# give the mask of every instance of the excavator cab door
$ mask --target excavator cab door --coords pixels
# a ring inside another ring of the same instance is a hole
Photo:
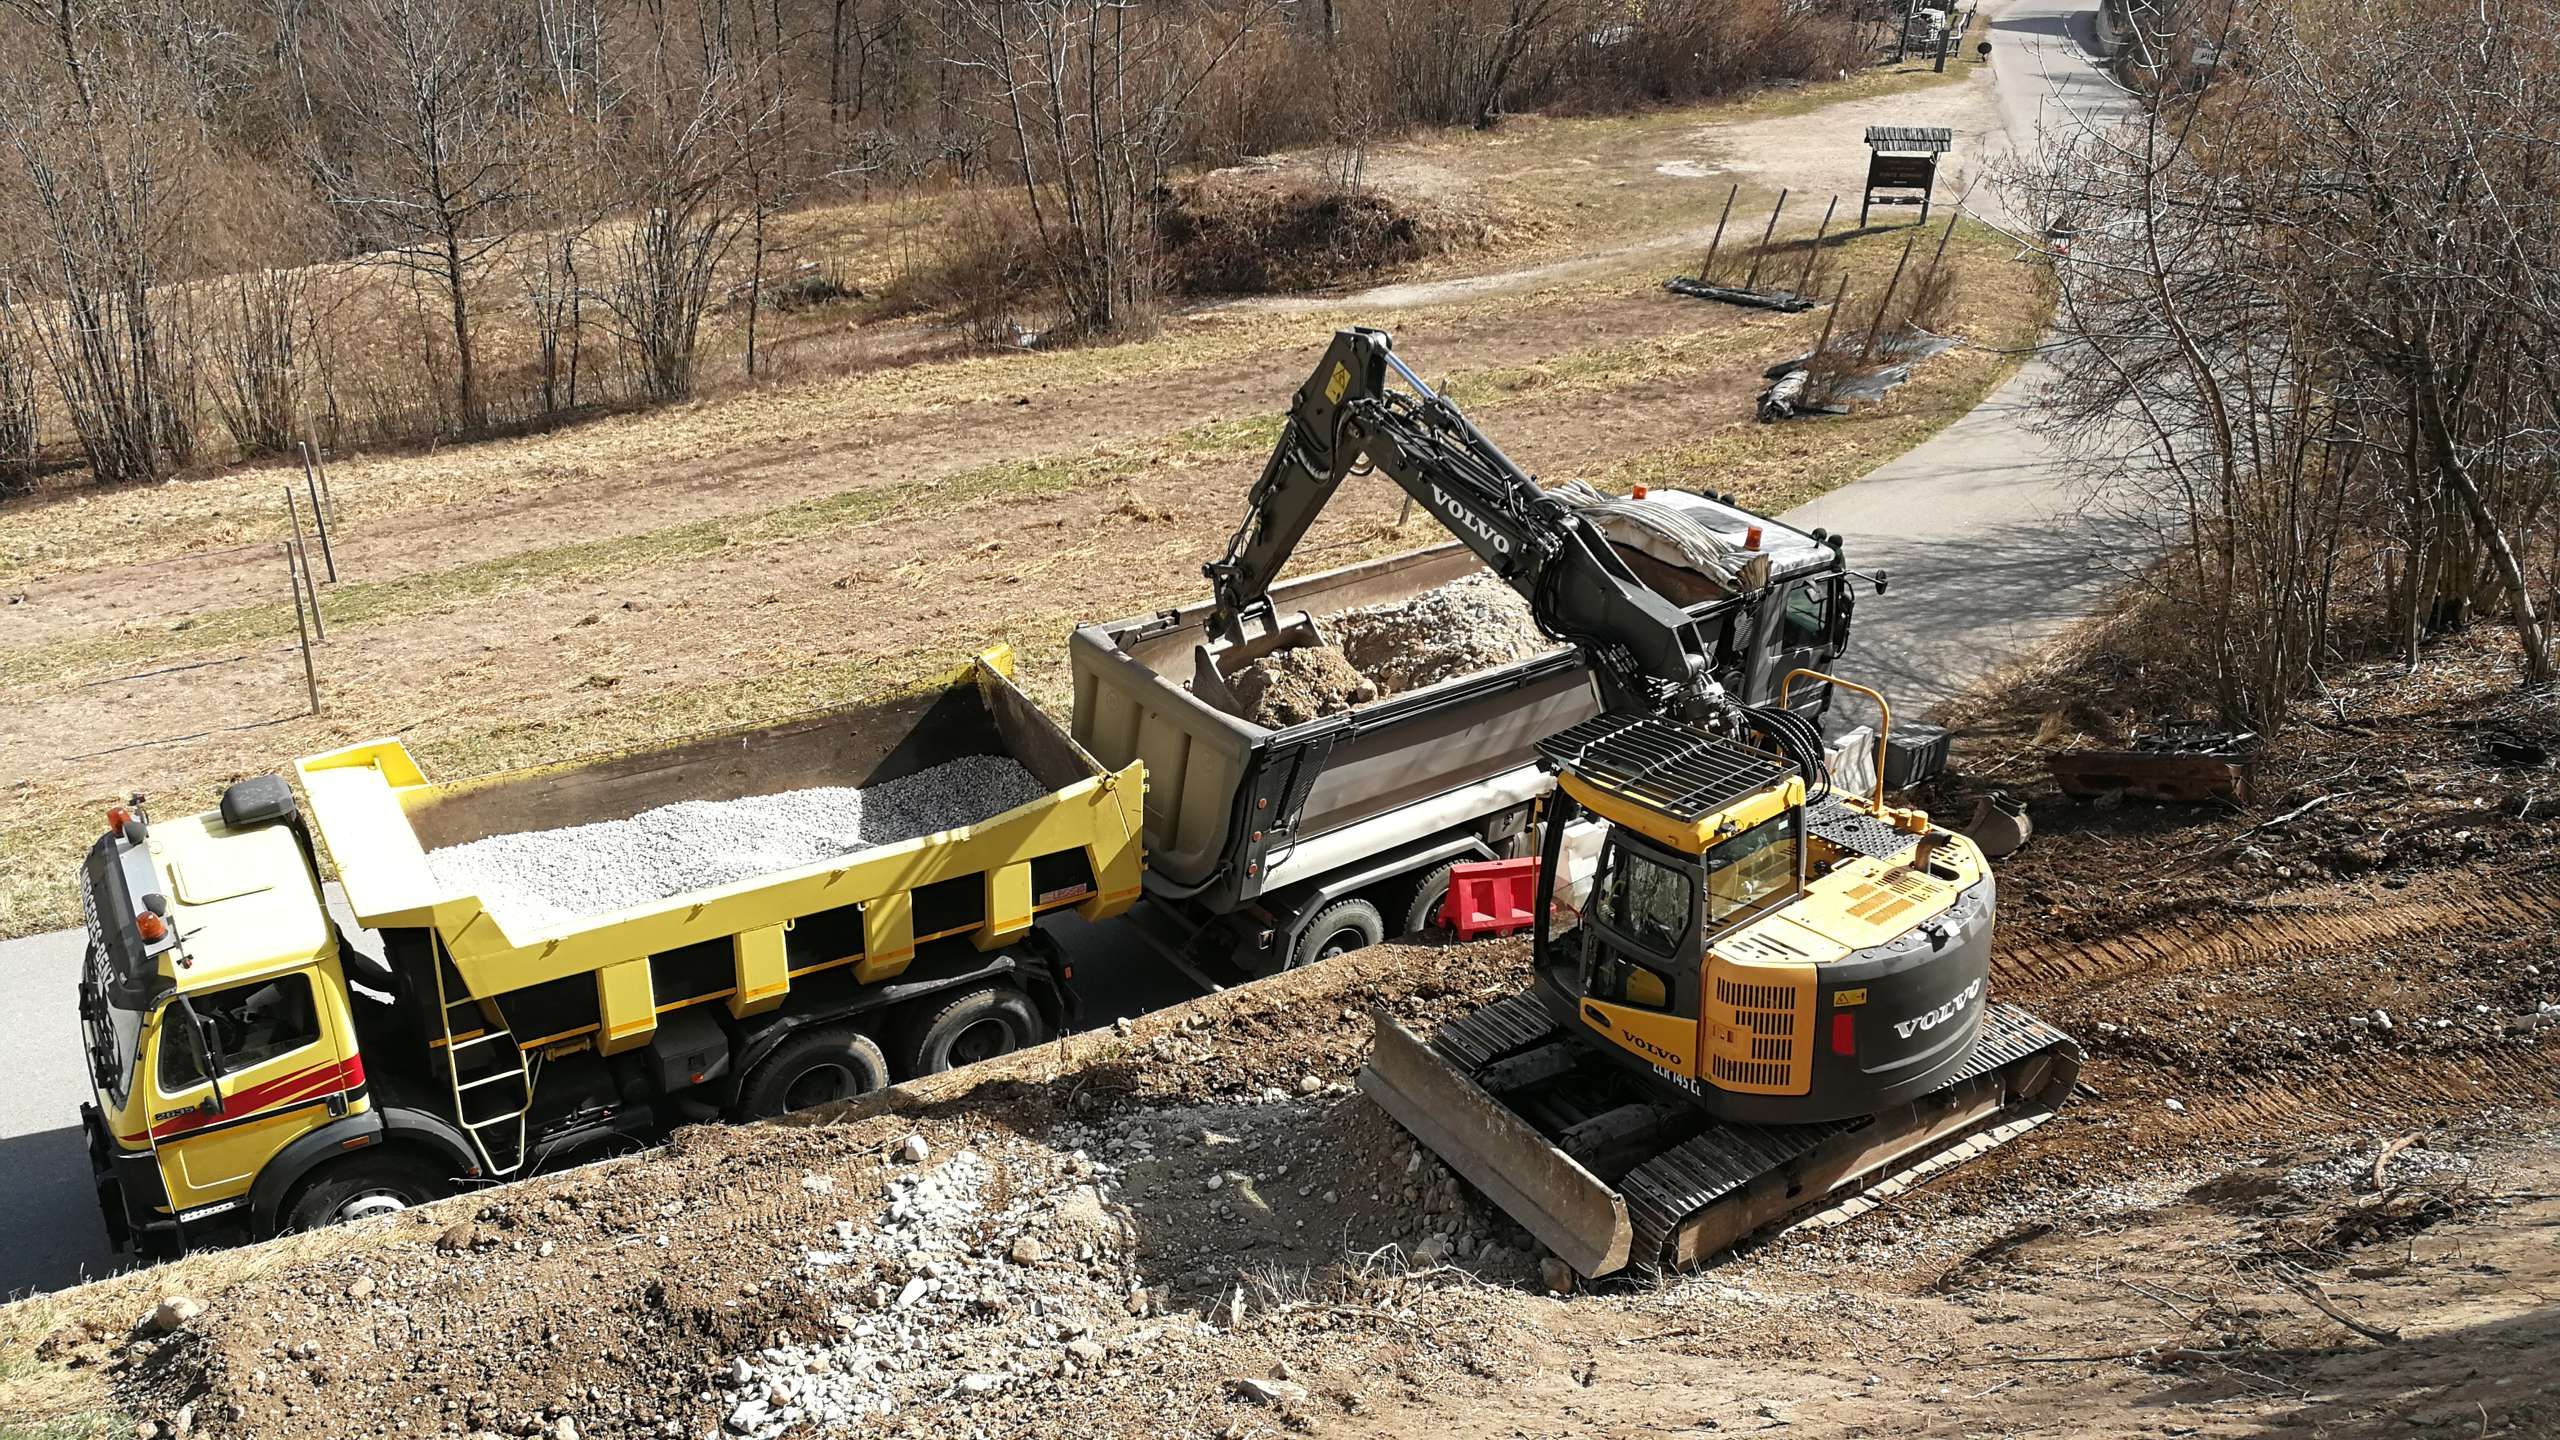
[[[1695,859],[1655,844],[1623,828],[1613,827],[1604,845],[1579,930],[1583,974],[1581,1018],[1610,1043],[1645,1060],[1667,1076],[1693,1081],[1698,1071],[1700,869]]]

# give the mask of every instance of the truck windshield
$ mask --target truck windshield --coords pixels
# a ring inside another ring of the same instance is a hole
[[[1793,893],[1799,876],[1800,811],[1793,807],[1707,850],[1704,859],[1708,880],[1708,919],[1711,925],[1725,925],[1780,902]]]
[[[86,958],[79,998],[80,1014],[93,1078],[99,1094],[113,1106],[121,1107],[129,1096],[143,1018],[142,1011],[118,1007],[108,999],[108,988],[99,977],[104,964],[93,947]]]

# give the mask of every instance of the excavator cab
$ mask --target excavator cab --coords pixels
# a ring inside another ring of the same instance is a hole
[[[1865,1114],[1944,1085],[1969,1054],[1984,1018],[1992,881],[1978,851],[1917,813],[1826,798],[1812,806],[1800,767],[1749,742],[1662,717],[1605,714],[1548,738],[1539,753],[1558,778],[1547,824],[1549,877],[1567,875],[1566,835],[1598,840],[1587,887],[1551,882],[1537,937],[1538,991],[1559,1024],[1582,1028],[1607,1056],[1693,1094],[1712,1116],[1756,1123],[1811,1123]]]

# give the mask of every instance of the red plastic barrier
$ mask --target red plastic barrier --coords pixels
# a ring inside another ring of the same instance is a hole
[[[1538,857],[1520,859],[1461,863],[1451,866],[1450,885],[1440,920],[1462,940],[1509,934],[1528,928],[1534,923],[1540,868]]]

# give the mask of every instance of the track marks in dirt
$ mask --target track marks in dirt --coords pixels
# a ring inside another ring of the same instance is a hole
[[[2540,884],[2497,893],[2473,892],[2456,897],[2420,896],[2359,911],[2340,908],[2270,910],[2239,916],[2219,925],[2204,921],[2171,922],[2083,944],[2031,943],[2004,947],[1994,955],[1995,979],[2022,1003],[2057,994],[2084,992],[2128,978],[2242,964],[2281,964],[2368,946],[2478,929],[2485,923],[2560,928],[2560,886]]]

